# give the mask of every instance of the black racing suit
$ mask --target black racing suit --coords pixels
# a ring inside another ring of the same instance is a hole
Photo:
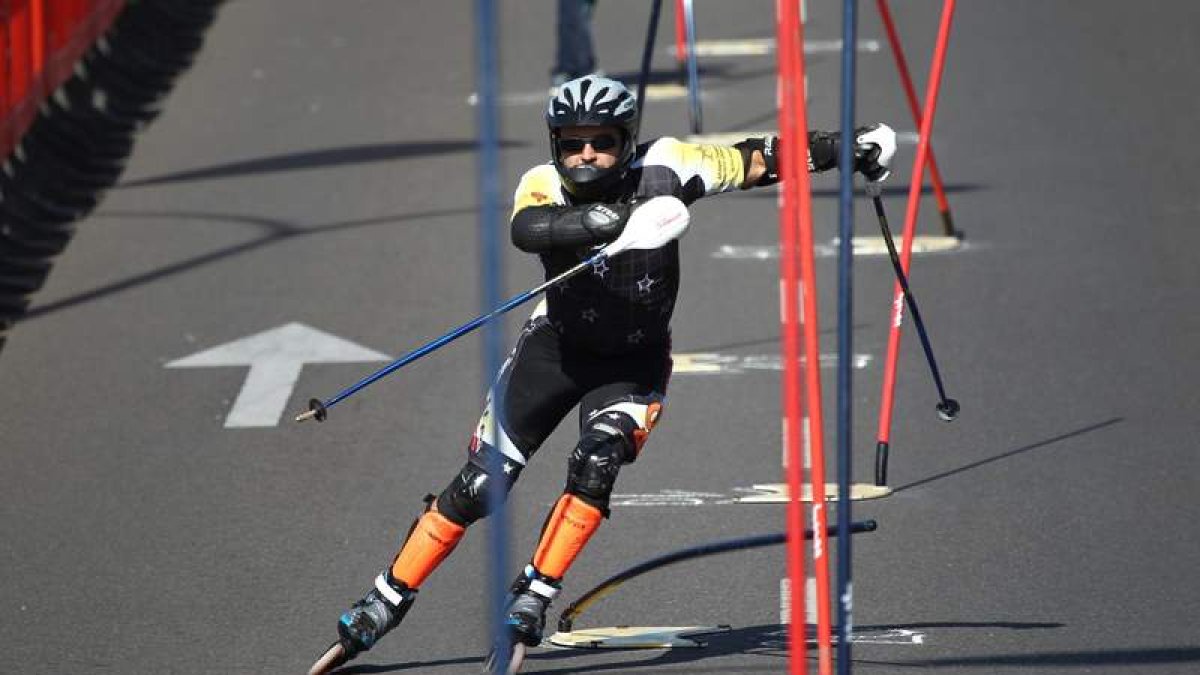
[[[470,447],[474,453],[486,444],[494,417],[492,399],[498,390],[503,393],[504,409],[496,435],[499,450],[507,459],[522,466],[573,407],[580,405],[580,428],[599,414],[615,408],[632,415],[638,428],[627,430],[639,450],[662,408],[671,370],[669,326],[679,286],[680,268],[678,241],[672,241],[657,250],[627,250],[551,288],[527,323],[501,372]],[[604,200],[610,203],[627,203],[634,199],[671,195],[688,205],[704,196],[732,190],[744,182],[745,170],[742,154],[734,147],[683,143],[670,137],[639,145],[635,158],[621,183]],[[514,215],[529,207],[575,204],[565,190],[553,165],[545,163],[524,173],[514,197]],[[553,250],[540,255],[547,281],[594,254],[592,246],[571,250]]]

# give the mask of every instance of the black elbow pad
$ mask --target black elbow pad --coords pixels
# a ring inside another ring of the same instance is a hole
[[[560,207],[544,206],[525,208],[514,215],[511,222],[511,239],[514,246],[523,251],[533,253],[543,252],[551,249],[550,222],[552,211]]]
[[[540,253],[562,248],[575,248],[606,243],[615,239],[620,235],[629,216],[630,210],[629,205],[597,203],[577,206],[541,206],[524,208],[514,216],[511,225],[512,243],[523,252]]]

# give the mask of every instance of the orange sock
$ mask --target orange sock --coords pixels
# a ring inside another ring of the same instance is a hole
[[[422,515],[391,566],[392,577],[406,584],[409,588],[416,589],[450,553],[462,538],[466,528],[451,521],[435,510],[431,509]]]
[[[557,502],[547,522],[533,559],[533,564],[541,573],[560,580],[602,522],[602,511],[571,494],[563,494]]]

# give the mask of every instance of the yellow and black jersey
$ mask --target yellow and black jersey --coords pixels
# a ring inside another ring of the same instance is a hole
[[[679,287],[679,261],[678,242],[674,241],[656,250],[629,250],[594,265],[591,269],[547,290],[547,318],[567,344],[598,354],[610,355],[669,345],[669,325]],[[615,203],[666,195],[674,196],[689,205],[699,198],[732,190],[745,180],[742,154],[734,147],[692,144],[666,137],[640,145],[622,182],[606,201]],[[524,174],[515,193],[513,215],[527,207],[573,204],[552,163],[532,168]],[[554,251],[540,254],[547,280],[578,264],[594,252],[586,248]]]

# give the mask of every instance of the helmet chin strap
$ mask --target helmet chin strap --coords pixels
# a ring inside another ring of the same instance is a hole
[[[598,200],[604,197],[606,192],[619,183],[624,171],[619,167],[615,166],[610,169],[604,170],[589,165],[585,165],[565,171],[573,187],[569,191],[574,197],[584,200]]]

